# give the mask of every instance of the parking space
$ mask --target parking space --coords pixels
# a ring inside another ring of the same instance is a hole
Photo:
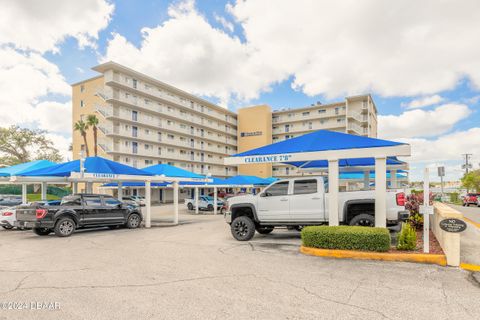
[[[0,310],[0,319],[49,319],[55,317],[65,319],[89,319],[93,318],[132,319],[146,318],[157,319],[286,319],[346,319],[350,318],[387,319],[427,318],[432,319],[479,319],[480,287],[469,273],[458,269],[408,263],[393,263],[328,259],[302,255],[298,251],[300,236],[297,231],[276,230],[269,236],[256,235],[251,242],[238,242],[233,239],[221,216],[188,214],[181,208],[180,225],[175,227],[165,224],[148,229],[118,230],[99,229],[79,232],[68,238],[39,237],[30,232],[0,230],[0,302],[44,301],[59,303],[59,309],[54,311],[12,310]],[[153,222],[167,221],[171,213],[171,205],[154,208]]]

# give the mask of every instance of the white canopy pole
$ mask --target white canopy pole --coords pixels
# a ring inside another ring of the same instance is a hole
[[[150,228],[151,226],[151,183],[150,181],[146,181],[145,184],[145,208],[146,214],[144,218],[145,220],[145,226],[146,228]]]
[[[199,214],[199,191],[198,187],[193,188],[195,189],[194,197],[195,205],[195,214]]]
[[[47,187],[47,182],[42,182],[41,185],[41,200],[47,200],[47,191],[48,185]]]
[[[363,185],[363,190],[369,190],[370,188],[370,171],[364,171],[364,176],[363,181],[364,187]]]
[[[397,170],[390,170],[390,188],[394,189],[398,187],[397,178]]]
[[[27,184],[23,183],[22,186],[22,204],[27,204]]]
[[[386,194],[387,190],[386,167],[386,160],[385,156],[380,158],[375,158],[375,227],[386,227]]]
[[[339,224],[338,200],[339,186],[339,160],[329,160],[328,163],[328,193],[329,191],[328,199],[329,226],[338,226]]]
[[[178,224],[179,218],[179,208],[178,204],[179,192],[179,185],[178,181],[174,181],[176,182],[173,182],[173,198],[174,214],[174,218],[173,222],[174,224]]]
[[[217,188],[218,187],[214,186],[214,198],[213,202],[215,203],[213,203],[214,209],[213,214],[216,215],[217,213]]]
[[[122,183],[120,180],[118,183],[117,192],[117,196],[119,201],[122,201],[123,197],[123,194]]]
[[[72,194],[77,194],[78,192],[78,182],[73,182],[72,185]]]

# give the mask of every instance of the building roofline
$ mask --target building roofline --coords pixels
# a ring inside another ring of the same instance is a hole
[[[236,113],[226,108],[224,108],[204,99],[173,86],[140,72],[125,66],[113,61],[108,61],[92,68],[92,70],[102,73],[107,70],[112,69],[126,72],[137,76],[155,84],[170,90],[186,96],[191,99],[197,101],[201,103],[225,112],[231,115],[236,115]]]
[[[90,78],[88,78],[84,80],[71,84],[69,85],[73,87],[74,86],[87,82],[98,79],[98,78],[102,78],[103,76],[103,74],[101,74]]]

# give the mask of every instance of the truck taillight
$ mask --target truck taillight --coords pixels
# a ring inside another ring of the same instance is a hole
[[[402,193],[397,193],[396,196],[396,202],[398,206],[405,206],[406,201],[405,194],[406,193],[400,192]]]
[[[47,213],[47,210],[45,209],[36,209],[36,217],[37,219],[41,219],[45,217]]]
[[[4,212],[3,211],[2,216],[11,216],[14,214],[11,212]]]

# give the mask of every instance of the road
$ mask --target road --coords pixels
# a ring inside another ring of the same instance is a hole
[[[461,235],[461,262],[476,265],[480,265],[480,207],[466,207],[454,205],[450,205],[455,209],[464,214],[464,218],[465,217],[472,221],[467,221],[467,228]]]
[[[58,310],[0,310],[0,319],[223,319],[480,319],[480,286],[469,273],[460,269],[409,263],[338,260],[303,255],[298,252],[300,241],[299,232],[278,229],[268,236],[256,235],[251,242],[238,242],[233,239],[221,216],[205,215],[196,216],[183,213],[180,217],[181,226],[131,230],[124,229],[112,230],[103,229],[78,232],[69,238],[39,237],[30,232],[14,231],[0,231],[0,302],[28,302],[37,301],[57,303]]]

